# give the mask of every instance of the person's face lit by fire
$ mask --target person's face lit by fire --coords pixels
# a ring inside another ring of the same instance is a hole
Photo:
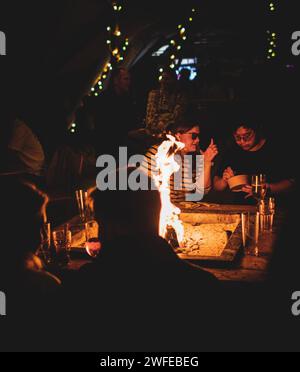
[[[185,144],[185,149],[184,147],[183,152],[188,153],[196,152],[198,149],[200,141],[200,129],[197,125],[185,133],[177,133],[176,135],[176,139],[184,144]]]
[[[243,149],[245,151],[250,151],[256,146],[257,142],[257,137],[256,133],[253,129],[242,126],[241,125],[234,133],[234,137],[237,145]]]

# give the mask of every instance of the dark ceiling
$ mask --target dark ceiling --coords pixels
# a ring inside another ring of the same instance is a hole
[[[89,88],[104,64],[108,51],[106,43],[107,34],[106,27],[113,19],[113,13],[109,0],[93,0],[21,1],[11,0],[6,2],[7,6],[1,9],[0,22],[0,29],[7,32],[8,46],[8,56],[4,62],[1,58],[1,66],[6,65],[5,76],[12,94],[17,100],[25,105],[42,104],[46,101],[54,105],[59,101],[68,98],[74,105]],[[177,24],[186,19],[194,5],[199,11],[192,25],[185,49],[187,54],[202,55],[217,55],[232,58],[239,57],[246,58],[257,55],[263,56],[266,47],[265,32],[269,27],[281,31],[282,42],[280,46],[286,55],[290,50],[290,32],[297,22],[296,1],[288,0],[281,4],[277,17],[269,17],[267,10],[268,1],[260,0],[255,1],[225,0],[186,0],[182,1],[166,0],[123,0],[124,10],[120,22],[123,32],[131,39],[131,47],[125,60],[127,66],[132,67],[140,58],[169,40],[176,31]]]

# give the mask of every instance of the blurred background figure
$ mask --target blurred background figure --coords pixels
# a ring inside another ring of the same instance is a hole
[[[168,69],[163,72],[161,76],[160,85],[158,89],[153,90],[149,93],[147,106],[146,121],[146,128],[152,133],[161,133],[165,131],[168,125],[174,122],[182,115],[186,108],[187,104],[187,97],[186,92],[180,90],[178,84],[176,72],[174,70]]]
[[[120,68],[113,70],[108,89],[104,92],[95,100],[94,105],[95,135],[94,141],[97,155],[104,154],[115,154],[119,146],[126,146],[128,142],[128,132],[137,128],[138,128],[138,116],[136,103],[132,91],[132,85],[131,76],[128,70],[124,68]]]

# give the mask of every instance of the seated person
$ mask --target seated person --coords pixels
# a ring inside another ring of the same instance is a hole
[[[22,308],[22,316],[28,309],[28,314],[36,307],[41,307],[45,310],[44,306],[51,300],[51,296],[56,294],[61,283],[59,279],[44,270],[42,262],[35,254],[40,246],[41,242],[41,228],[46,218],[46,207],[48,198],[33,186],[16,180],[2,179],[0,187],[1,194],[8,202],[3,203],[2,210],[4,217],[0,229],[1,234],[0,265],[0,285],[7,287],[7,293],[10,293],[12,315],[19,310],[18,303],[24,301]]]
[[[214,276],[181,260],[165,240],[159,237],[160,196],[158,191],[107,191],[101,192],[97,190],[93,193],[96,218],[101,227],[102,248],[96,261],[82,268],[78,280],[78,285],[74,285],[74,291],[76,306],[71,305],[72,314],[76,309],[82,317],[86,313],[84,325],[81,331],[89,333],[99,327],[99,342],[103,341],[106,348],[111,341],[112,347],[141,348],[152,343],[152,347],[157,347],[157,334],[165,334],[172,342],[171,330],[175,325],[178,342],[186,342],[185,338],[180,336],[181,325],[177,323],[178,316],[183,313],[188,314],[192,312],[198,315],[215,308],[212,304],[217,297],[218,283]],[[92,337],[82,338],[85,344],[90,341],[93,346]],[[84,292],[80,294],[80,304],[78,300],[78,288],[84,288]],[[130,332],[131,337],[127,339]]]
[[[17,119],[12,124],[11,138],[8,142],[8,149],[14,153],[22,166],[22,170],[27,173],[36,176],[42,176],[44,169],[45,157],[43,148],[38,139],[31,129],[23,122]]]
[[[286,151],[279,151],[279,147],[266,138],[263,134],[260,127],[255,118],[249,116],[244,119],[237,121],[233,128],[234,144],[232,148],[225,154],[220,166],[219,173],[214,179],[214,189],[217,191],[224,191],[228,189],[228,183],[229,179],[236,175],[249,175],[249,183],[251,175],[264,174],[267,178],[267,188],[270,195],[278,196],[286,194],[293,190],[295,182],[292,173],[289,169],[289,165],[290,159],[283,159],[286,155]],[[243,193],[235,193],[234,201],[243,202],[247,199],[252,196],[252,190],[249,184],[242,189]]]
[[[170,182],[171,188],[171,200],[174,204],[186,201],[200,201],[211,190],[212,186],[211,174],[212,170],[213,162],[218,153],[217,147],[212,139],[209,146],[204,153],[200,148],[200,125],[197,119],[185,117],[178,120],[175,124],[171,125],[168,129],[171,134],[176,137],[176,140],[184,144],[185,146],[178,155],[182,158],[180,170],[172,177]],[[145,156],[145,160],[141,167],[150,175],[155,173],[156,162],[155,158],[159,145],[153,145],[148,151]],[[195,155],[204,155],[204,163],[195,162]],[[187,155],[192,155],[192,161],[185,161],[184,156]],[[176,182],[178,174],[182,176],[182,182]]]

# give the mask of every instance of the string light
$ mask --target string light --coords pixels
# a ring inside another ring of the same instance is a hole
[[[277,57],[277,51],[276,53],[277,43],[277,33],[273,31],[269,30],[267,32],[267,59],[270,60],[271,60]],[[269,8],[270,16],[274,16],[277,9],[276,6],[276,0],[274,0],[269,2]]]
[[[99,96],[99,94],[104,88],[104,83],[108,78],[108,74],[120,63],[124,60],[124,56],[120,53],[124,54],[127,50],[129,46],[129,38],[122,38],[122,33],[119,24],[119,16],[123,9],[122,0],[112,0],[112,8],[115,19],[114,25],[107,25],[106,29],[108,33],[108,36],[106,42],[108,46],[110,53],[109,61],[106,64],[96,80],[95,84],[91,90],[94,96]]]
[[[177,54],[180,50],[181,52],[182,47],[181,43],[187,40],[187,30],[188,28],[194,20],[195,15],[196,11],[196,7],[191,9],[191,14],[187,17],[186,22],[178,25],[177,27],[178,31],[176,38],[172,38],[169,43],[170,44],[168,50],[170,62],[169,67],[173,70],[178,62]],[[163,69],[159,68],[159,82],[160,80],[161,82],[162,78]]]

